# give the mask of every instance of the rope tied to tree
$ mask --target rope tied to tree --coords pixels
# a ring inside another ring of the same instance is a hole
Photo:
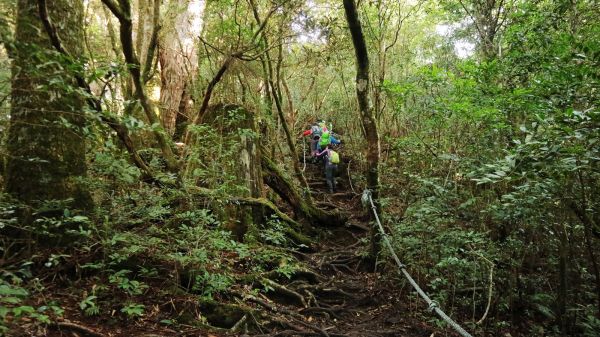
[[[473,337],[465,330],[441,310],[438,303],[430,299],[429,297],[415,281],[412,277],[406,270],[406,266],[399,259],[389,240],[387,235],[380,221],[375,204],[372,199],[371,190],[365,189],[362,195],[361,200],[364,206],[370,205],[374,215],[378,229],[386,246],[399,268],[399,273],[405,277],[416,291],[427,304],[428,306],[428,311],[434,312],[451,326],[456,331],[463,337]]]

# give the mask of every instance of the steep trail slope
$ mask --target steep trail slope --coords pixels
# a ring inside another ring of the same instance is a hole
[[[428,326],[411,315],[406,287],[403,295],[398,280],[384,278],[378,273],[369,273],[361,270],[361,255],[365,250],[368,234],[368,224],[364,210],[360,203],[360,194],[352,191],[345,163],[340,164],[340,171],[337,180],[337,190],[332,194],[328,194],[322,164],[307,163],[305,174],[311,187],[311,193],[319,206],[325,208],[335,208],[348,214],[349,220],[347,226],[327,229],[319,240],[317,251],[309,254],[299,254],[300,260],[310,266],[315,273],[321,276],[317,283],[293,282],[287,286],[307,298],[308,307],[302,308],[286,306],[285,310],[298,312],[309,326],[291,322],[291,328],[278,330],[259,336],[403,336],[407,337],[430,336],[436,329]]]

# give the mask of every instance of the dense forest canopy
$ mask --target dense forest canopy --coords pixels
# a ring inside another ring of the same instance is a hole
[[[440,308],[474,336],[599,336],[600,330],[600,4],[594,0],[305,0],[0,0],[0,336],[190,336],[194,335],[331,336],[408,336],[459,335],[444,319],[430,313],[396,265],[393,253],[435,302],[430,309]],[[382,220],[386,236],[379,231],[375,214]],[[360,202],[370,194],[374,206]]]

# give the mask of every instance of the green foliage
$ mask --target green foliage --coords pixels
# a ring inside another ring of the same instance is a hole
[[[470,201],[468,201],[456,207],[457,202],[466,196],[457,195],[453,186],[444,187],[437,179],[414,178],[419,179],[421,189],[416,197],[417,201],[407,209],[402,219],[393,228],[394,245],[402,260],[410,263],[410,270],[427,280],[433,297],[446,305],[450,303],[461,306],[465,310],[472,305],[472,292],[465,298],[456,297],[454,290],[475,287],[487,289],[488,265],[486,261],[496,259],[492,242],[482,233],[463,224],[466,217],[472,216],[473,209]],[[477,306],[485,307],[485,292],[481,291],[476,294]],[[393,217],[387,221],[395,222]]]
[[[266,223],[264,228],[259,231],[259,237],[265,242],[277,246],[285,246],[287,242],[287,239],[285,234],[284,227],[288,225],[283,223],[276,216],[272,216]]]
[[[35,307],[28,304],[29,298],[32,294],[21,284],[22,279],[13,274],[12,279],[13,283],[5,281],[4,277],[9,276],[8,272],[4,272],[0,281],[0,334],[4,334],[9,332],[13,328],[21,322],[33,320],[37,324],[51,324],[51,316],[56,317],[63,316],[64,310],[54,302],[51,302],[46,305]]]
[[[132,272],[129,270],[120,270],[109,276],[109,283],[116,285],[120,289],[124,291],[130,295],[141,295],[144,290],[148,288],[148,286],[142,282],[135,280],[130,280],[126,275]]]
[[[141,317],[144,313],[145,306],[141,304],[131,303],[129,303],[120,310],[120,312],[124,313],[129,318]]]
[[[597,317],[597,259],[600,216],[600,109],[600,48],[597,4],[591,1],[515,1],[496,14],[504,16],[492,43],[493,55],[456,55],[460,43],[475,42],[479,52],[483,49],[477,20],[487,19],[483,1],[398,2],[394,1],[359,2],[370,55],[373,100],[382,139],[382,205],[393,235],[393,243],[402,259],[441,305],[463,322],[477,321],[486,310],[488,290],[492,289],[491,309],[479,333],[494,335],[597,336],[600,329]],[[34,121],[47,129],[82,135],[74,143],[87,142],[88,178],[79,180],[92,193],[98,209],[83,215],[75,211],[68,200],[47,200],[30,210],[0,194],[0,234],[20,233],[0,247],[2,259],[34,241],[52,244],[24,260],[3,268],[0,296],[1,333],[23,318],[45,323],[62,312],[57,303],[41,303],[35,294],[43,292],[37,276],[42,273],[44,282],[72,275],[80,310],[89,317],[120,313],[128,319],[151,315],[150,306],[177,291],[185,296],[220,299],[232,286],[270,274],[289,279],[302,265],[288,252],[292,244],[286,235],[287,225],[274,216],[254,223],[241,244],[225,228],[243,221],[228,198],[249,195],[248,180],[240,161],[244,139],[254,139],[264,152],[292,167],[282,142],[283,134],[268,90],[264,57],[269,56],[287,120],[294,134],[315,118],[331,119],[343,140],[344,157],[352,160],[349,174],[357,191],[364,186],[365,150],[363,131],[357,118],[353,82],[355,75],[352,46],[339,6],[329,6],[329,2],[255,2],[267,39],[263,40],[249,3],[221,0],[207,2],[201,48],[193,83],[185,83],[196,109],[225,55],[237,55],[213,93],[212,102],[236,103],[249,109],[232,109],[202,116],[204,124],[188,126],[195,144],[185,144],[186,170],[180,177],[167,170],[150,134],[165,131],[139,114],[139,103],[130,85],[129,70],[112,38],[106,38],[108,26],[98,2],[88,2],[86,47],[89,57],[75,59],[12,39],[14,1],[1,2],[0,32],[7,46],[19,46],[35,63],[29,74],[48,78],[22,97],[28,101],[36,92],[47,93],[49,102],[63,95],[100,99],[104,114],[123,123],[138,153],[156,175],[157,185],[148,184],[110,127],[90,107],[76,107],[84,123],[70,120],[71,101],[46,120]],[[11,60],[0,49],[0,155],[3,172],[9,115],[16,101],[11,98]],[[92,94],[73,84],[74,73],[92,83]],[[163,84],[154,72],[145,87],[149,93]],[[246,124],[248,110],[259,124],[259,135]],[[46,165],[48,158],[32,155],[27,164]],[[32,223],[18,221],[23,209],[33,215]],[[177,324],[175,317],[160,320],[165,325]],[[198,196],[198,187],[214,192]],[[164,292],[148,291],[160,287]],[[160,114],[166,107],[157,105]]]
[[[86,316],[94,316],[99,314],[100,310],[96,303],[97,297],[98,296],[92,295],[88,296],[86,296],[79,304],[80,309],[83,310]]]
[[[392,114],[406,127],[405,136],[388,138],[392,153],[383,168],[390,193],[400,199],[389,201],[387,221],[394,224],[395,244],[414,272],[427,278],[430,292],[446,306],[456,306],[476,317],[486,308],[490,260],[494,265],[494,328],[501,332],[508,325],[526,324],[530,334],[561,335],[593,334],[596,328],[589,314],[598,309],[582,308],[583,303],[597,303],[595,260],[598,228],[595,222],[600,214],[599,146],[598,67],[599,48],[593,37],[600,29],[590,2],[573,3],[551,1],[542,3],[526,2],[517,5],[502,36],[502,54],[485,62],[461,61],[442,69],[436,63],[414,69],[401,81],[386,81],[383,90],[394,105]],[[523,310],[523,317],[510,316],[513,310]],[[478,291],[454,291],[470,288]],[[564,322],[587,322],[578,325]]]
[[[584,333],[583,335],[587,337],[591,337],[596,336],[600,333],[600,319],[599,319],[591,313],[595,310],[589,307],[584,309],[587,314],[583,319],[581,323],[579,323]]]
[[[204,298],[212,299],[213,294],[214,294],[226,291],[233,284],[233,279],[229,276],[225,274],[221,274],[217,272],[209,272],[205,270],[201,274],[196,276],[192,287],[192,291],[198,291]]]

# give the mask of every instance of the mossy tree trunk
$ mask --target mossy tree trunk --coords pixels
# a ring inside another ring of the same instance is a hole
[[[206,161],[217,161],[223,177],[235,177],[233,182],[237,188],[229,192],[239,198],[259,198],[263,197],[261,155],[261,151],[259,145],[258,128],[254,113],[238,105],[217,105],[209,107],[203,117],[203,124],[208,125],[219,133],[222,141],[223,150],[219,151],[216,147],[209,151],[211,158],[205,158]],[[221,218],[227,228],[233,232],[237,239],[241,241],[251,225],[262,222],[264,217],[263,207],[259,205],[250,205],[240,202],[236,204],[230,204],[219,210]],[[201,144],[201,146],[214,147],[210,144]],[[209,186],[214,189],[220,186]],[[219,184],[218,180],[215,184]]]
[[[47,7],[49,19],[53,22],[65,48],[74,59],[65,61],[65,57],[54,50],[40,19],[37,0],[19,0],[15,37],[16,41],[12,73],[11,116],[7,144],[8,159],[6,170],[6,192],[33,208],[48,200],[62,200],[73,199],[69,207],[85,210],[91,209],[92,201],[81,180],[86,174],[83,99],[75,89],[77,85],[73,71],[77,59],[82,55],[83,27],[83,0],[55,0],[48,3]]]
[[[356,83],[356,91],[359,108],[363,126],[365,131],[367,143],[367,188],[371,190],[373,199],[377,212],[381,213],[381,206],[379,202],[379,191],[380,187],[379,176],[380,144],[376,121],[371,104],[369,96],[370,89],[369,72],[369,61],[367,48],[356,6],[353,0],[343,0],[344,8],[355,51],[357,68]],[[371,246],[369,259],[373,267],[375,266],[375,259],[381,248],[380,239],[376,224],[373,224],[371,231]],[[374,220],[372,214],[370,220]]]

